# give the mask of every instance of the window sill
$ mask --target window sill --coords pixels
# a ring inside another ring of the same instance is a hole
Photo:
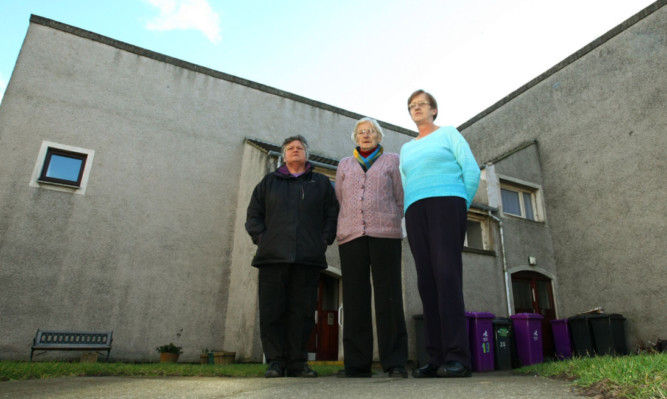
[[[506,213],[503,213],[501,217],[507,220],[513,220],[520,221],[537,224],[545,224],[545,220],[536,220],[528,219],[524,217]]]
[[[37,179],[38,184],[42,184],[51,185],[69,188],[72,189],[80,189],[81,187],[77,185],[71,184],[60,183]]]
[[[477,249],[479,248],[463,247],[463,252],[469,253],[473,253],[482,255],[491,256],[496,256],[496,252],[491,250]]]

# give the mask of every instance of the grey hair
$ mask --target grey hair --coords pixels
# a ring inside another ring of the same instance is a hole
[[[364,117],[357,121],[352,132],[351,137],[352,141],[356,144],[357,144],[357,129],[360,124],[366,122],[370,122],[375,130],[376,130],[380,137],[378,143],[381,142],[384,137],[384,134],[382,129],[378,122],[375,119],[367,117]]]
[[[309,158],[309,149],[307,140],[301,135],[297,135],[295,136],[291,136],[286,138],[283,142],[281,148],[281,152],[283,160],[285,159],[285,156],[287,145],[294,141],[300,141],[303,146],[305,151],[306,159],[307,161]]]

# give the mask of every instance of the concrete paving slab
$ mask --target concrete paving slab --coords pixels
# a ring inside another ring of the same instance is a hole
[[[267,379],[263,378],[165,377],[146,378],[132,377],[73,377],[36,380],[0,382],[0,398],[80,399],[87,398],[107,399],[158,398],[164,399],[197,398],[270,399],[277,398],[401,398],[425,399],[430,398],[448,399],[477,398],[513,399],[520,398],[559,399],[581,397],[573,391],[569,382],[538,377],[513,375],[509,372],[495,371],[487,373],[474,373],[472,378],[456,379],[392,379],[382,376],[365,379],[341,379],[334,377],[321,377],[313,379],[293,378]]]

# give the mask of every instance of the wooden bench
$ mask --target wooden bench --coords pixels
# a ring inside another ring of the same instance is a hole
[[[34,351],[38,350],[47,351],[51,350],[64,351],[84,351],[107,352],[106,359],[109,359],[112,340],[112,331],[104,332],[65,331],[43,330],[38,329],[31,348],[30,361],[32,361]]]

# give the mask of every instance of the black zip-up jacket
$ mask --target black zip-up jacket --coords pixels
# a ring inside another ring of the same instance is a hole
[[[327,265],[325,254],[327,245],[332,244],[335,239],[339,206],[332,184],[326,176],[312,171],[312,164],[306,163],[307,171],[298,177],[290,175],[285,165],[273,172],[266,175],[254,189],[247,211],[245,228],[258,248],[251,264],[257,267],[279,263],[294,263],[318,267],[325,269]]]

